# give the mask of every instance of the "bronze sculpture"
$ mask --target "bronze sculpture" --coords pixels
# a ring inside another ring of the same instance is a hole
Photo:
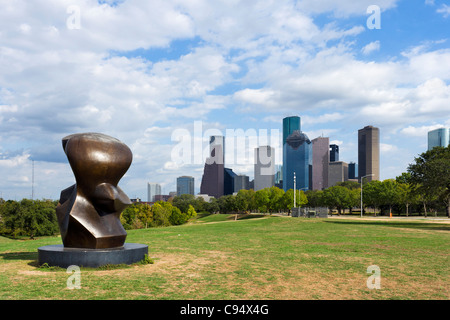
[[[120,221],[120,214],[131,203],[129,198],[118,186],[119,181],[131,165],[132,159],[132,152],[124,143],[107,135],[96,133],[83,133],[70,135],[62,139],[62,145],[68,159],[76,180],[76,184],[62,191],[59,203],[56,210],[59,225],[64,248],[79,248],[98,249],[123,247],[127,234]]]

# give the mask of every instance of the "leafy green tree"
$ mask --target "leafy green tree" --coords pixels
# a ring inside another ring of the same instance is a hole
[[[259,210],[259,212],[266,212],[268,211],[269,203],[269,193],[268,189],[262,189],[255,192],[255,199],[257,210]]]
[[[218,200],[218,204],[220,213],[224,214],[231,213],[236,213],[238,210],[237,204],[235,200],[235,196],[231,195],[223,195],[225,196],[221,196]]]
[[[204,202],[203,207],[205,211],[210,213],[212,214],[216,213],[220,211],[220,208],[218,203],[218,199],[214,198],[213,198],[208,202]]]
[[[24,199],[19,202],[13,201],[7,201],[1,205],[2,224],[0,230],[1,234],[14,237],[23,236],[28,236],[31,238],[38,236],[45,236],[52,235],[58,232],[59,229],[55,211],[57,202],[48,200],[34,200]]]
[[[173,225],[179,225],[183,224],[187,222],[189,218],[188,215],[188,213],[183,213],[178,207],[173,206],[171,210],[171,213],[169,217],[169,222]],[[190,205],[188,208],[188,212],[189,212],[190,208],[194,208]]]
[[[383,203],[383,200],[381,196],[382,185],[381,181],[375,180],[373,180],[363,185],[363,206],[365,205],[364,204],[372,207],[375,209],[379,208]],[[362,210],[364,210],[363,207]]]
[[[450,219],[450,146],[444,147],[436,147],[423,153],[415,158],[415,162],[409,165],[407,170],[411,175],[411,182],[416,186],[418,191],[422,193],[424,199],[430,199],[434,196],[441,200],[446,208],[446,214]]]
[[[236,205],[237,208],[239,212],[244,212],[248,211],[249,206],[249,202],[248,197],[247,190],[241,189],[243,190],[239,190],[235,197]]]
[[[324,204],[323,195],[323,191],[321,190],[309,190],[305,192],[305,194],[307,198],[307,202],[309,206],[314,207],[319,207],[326,206],[326,204]]]
[[[187,215],[187,220],[191,219],[197,216],[197,213],[195,209],[192,205],[190,205],[187,212],[186,217]]]
[[[350,194],[350,190],[344,187],[340,186],[333,186],[326,189],[325,189],[323,194],[325,202],[327,206],[333,208],[333,207],[337,208],[339,216],[342,212],[342,209],[349,207],[351,204]]]
[[[283,197],[283,201],[284,209],[290,212],[291,210],[294,206],[294,191],[293,189],[289,189],[284,193]],[[306,195],[303,191],[297,189],[296,192],[296,199],[295,203],[296,207],[302,207],[308,204],[308,199]]]
[[[283,200],[284,190],[274,186],[268,188],[268,200],[267,209],[268,209],[270,213],[277,212],[278,212],[283,209]]]
[[[398,192],[399,192],[398,196],[399,204],[404,205],[406,209],[406,216],[409,216],[409,209],[410,205],[414,205],[419,202],[419,198],[417,193],[416,186],[409,182],[412,176],[408,173],[402,173],[402,175],[396,178],[398,185]]]
[[[191,205],[195,207],[197,204],[197,202],[194,195],[188,194],[183,194],[179,196],[175,196],[172,201],[172,205],[178,207],[182,212],[186,213],[189,208],[190,204]]]
[[[170,203],[162,201],[158,201],[152,205],[152,212],[153,218],[151,224],[154,227],[164,226],[168,226],[171,224],[170,221],[170,217],[172,213],[172,206]]]
[[[400,195],[400,190],[396,181],[397,180],[391,179],[386,179],[381,182],[380,187],[380,192],[381,204],[385,205],[389,207],[389,212],[392,213],[392,206],[400,200],[399,193]]]

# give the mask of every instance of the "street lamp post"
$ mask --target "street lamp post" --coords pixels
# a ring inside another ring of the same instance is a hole
[[[296,206],[296,175],[294,171],[294,209]]]
[[[369,176],[373,176],[375,174],[368,174],[370,175],[366,175],[362,177],[361,178],[361,200],[360,198],[361,202],[361,219],[363,216],[363,179]]]

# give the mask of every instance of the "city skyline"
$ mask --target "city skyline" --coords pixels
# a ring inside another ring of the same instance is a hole
[[[70,134],[84,132],[99,132],[115,137],[129,146],[133,153],[133,161],[129,170],[120,182],[121,188],[132,198],[146,199],[146,183],[153,180],[161,184],[163,194],[176,190],[176,178],[185,174],[195,177],[195,193],[199,192],[204,163],[180,163],[172,160],[172,152],[178,141],[173,137],[175,130],[183,130],[195,136],[195,122],[202,121],[202,144],[207,145],[209,136],[224,134],[227,129],[278,130],[282,136],[281,118],[298,114],[302,120],[301,130],[311,139],[328,136],[331,144],[339,145],[339,161],[357,163],[358,130],[368,125],[380,128],[380,180],[394,178],[404,172],[417,156],[428,149],[427,132],[450,125],[450,6],[445,0],[382,0],[375,4],[371,1],[257,1],[217,2],[180,0],[156,1],[120,0],[71,2],[66,0],[56,2],[19,0],[2,4],[0,15],[1,38],[0,85],[0,196],[6,199],[41,198],[58,199],[63,188],[75,181],[61,146],[61,139]],[[232,168],[235,173],[253,177],[253,164],[242,162]],[[368,7],[377,4],[380,10],[380,25],[373,25]],[[232,146],[227,144],[226,154],[233,154]],[[277,155],[277,164],[281,164],[282,154]],[[202,154],[192,153],[193,157],[201,158]]]

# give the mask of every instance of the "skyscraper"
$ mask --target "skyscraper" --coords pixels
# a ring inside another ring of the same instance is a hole
[[[357,179],[358,177],[358,165],[356,163],[352,162],[351,161],[348,165],[348,179]]]
[[[296,116],[291,116],[289,117],[285,117],[283,120],[283,145],[285,144],[287,137],[293,133],[296,130],[300,131],[301,129],[301,121],[300,117]]]
[[[328,187],[328,166],[330,157],[329,138],[327,137],[319,137],[312,140],[312,183],[311,190],[322,190]]]
[[[331,144],[333,145],[330,145],[330,162],[339,161],[339,146],[335,144]]]
[[[329,181],[329,185],[330,187],[335,185],[339,182],[343,182],[348,180],[348,165],[346,162],[340,161],[329,162],[328,173]]]
[[[150,202],[154,202],[155,200],[155,196],[157,195],[161,195],[161,185],[157,183],[148,183],[147,194],[147,201]]]
[[[249,176],[245,175],[236,175],[234,179],[234,192],[238,192],[243,189],[248,190],[249,188]]]
[[[224,168],[224,195],[230,195],[234,193],[235,189],[235,179],[237,175],[234,173],[232,169],[228,168]]]
[[[188,176],[182,176],[177,178],[177,196],[179,196],[183,194],[189,194],[194,195],[194,177]]]
[[[288,136],[283,148],[283,157],[285,161],[283,164],[283,189],[286,191],[294,188],[294,171],[296,176],[296,189],[301,190],[307,190],[311,188],[312,182],[312,144],[306,134],[296,129],[292,134]]]
[[[224,136],[210,136],[210,156],[206,160],[205,166],[200,188],[200,193],[209,195],[218,198],[224,194],[224,141]]]
[[[362,129],[358,130],[358,176],[360,180],[363,176],[367,176],[367,181],[379,180],[380,176],[380,136],[379,129],[375,127],[371,126],[367,126]]]
[[[275,149],[269,146],[262,146],[255,148],[254,169],[254,190],[256,191],[274,186],[275,182]]]
[[[431,150],[432,148],[440,146],[441,147],[447,147],[450,143],[450,129],[448,128],[440,128],[428,132],[428,150]]]

